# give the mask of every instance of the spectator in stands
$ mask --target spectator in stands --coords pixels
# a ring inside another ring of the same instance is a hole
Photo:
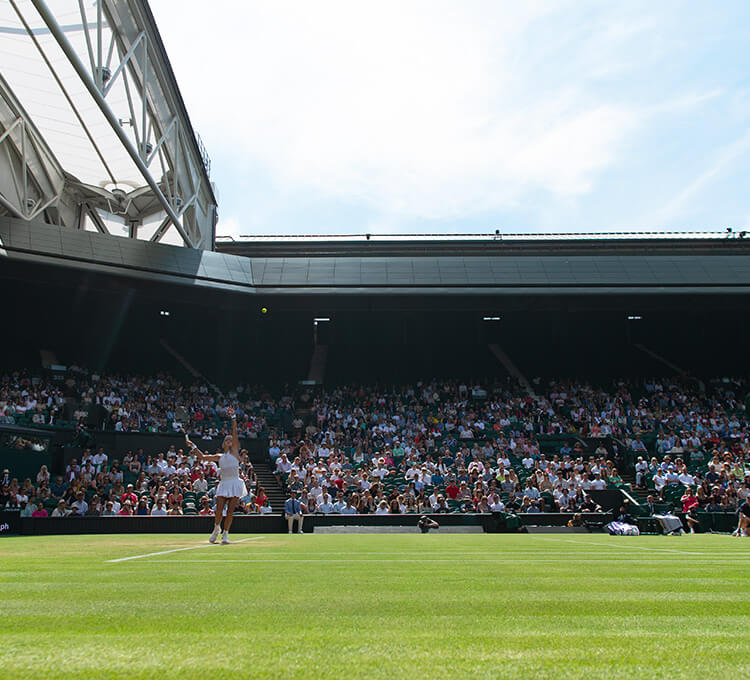
[[[50,476],[46,465],[42,465],[39,472],[36,477],[37,486],[48,485],[50,480]]]
[[[260,514],[271,514],[273,511],[268,498],[266,497],[263,502],[260,506],[258,510]]]
[[[135,506],[138,502],[138,498],[134,492],[134,487],[132,483],[127,485],[127,489],[125,493],[120,497],[120,503],[123,504],[127,501],[130,501],[131,505]]]
[[[60,499],[51,514],[51,517],[56,518],[64,517],[68,515],[68,510],[65,501],[62,499]]]
[[[202,496],[200,500],[201,507],[197,514],[204,516],[214,515],[214,510],[212,506],[211,507],[211,502],[208,496]],[[166,514],[166,508],[164,508],[165,512]],[[163,499],[162,502],[163,505]]]
[[[351,497],[349,497],[340,512],[344,515],[350,515],[357,514],[357,508],[352,505],[351,501]]]
[[[20,517],[24,518],[32,516],[34,505],[31,501],[27,502],[28,501],[21,501],[20,506]]]
[[[324,492],[322,495],[322,500],[317,506],[316,512],[320,514],[329,514],[334,511],[334,506],[328,493]]]
[[[340,514],[346,505],[346,501],[345,500],[343,491],[338,491],[337,494],[336,500],[333,504],[333,513]]]
[[[156,501],[150,511],[150,516],[167,516],[168,512],[165,503],[164,499],[161,497],[156,499]]]
[[[276,470],[275,474],[281,485],[283,482],[285,475],[288,475],[292,468],[292,464],[288,459],[286,452],[282,452],[276,461]]]
[[[86,514],[89,506],[85,499],[84,493],[79,491],[76,495],[75,501],[70,506],[71,510],[75,510],[75,514],[82,516]]]
[[[101,516],[103,509],[100,497],[96,494],[94,494],[91,499],[91,502],[86,512],[86,516]]]
[[[660,499],[663,499],[663,493],[666,486],[666,479],[664,476],[663,472],[660,467],[657,471],[653,478],[654,488]]]
[[[687,490],[681,499],[682,507],[682,511],[687,514],[691,509],[699,507],[699,501],[694,492],[691,486]]]

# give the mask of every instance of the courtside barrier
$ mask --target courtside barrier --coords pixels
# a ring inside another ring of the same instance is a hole
[[[84,517],[58,518],[20,518],[18,533],[26,535],[67,534],[165,533],[209,533],[213,527],[213,516],[152,517],[148,516]],[[504,513],[468,514],[437,514],[429,516],[443,526],[481,526],[486,533],[501,533],[519,531],[524,526],[566,526],[573,516],[569,513],[539,513],[509,516]],[[315,527],[330,526],[347,526],[386,527],[399,526],[416,527],[420,515],[406,514],[402,515],[306,515],[304,521],[304,532],[313,532]],[[288,529],[286,520],[279,514],[265,515],[236,515],[233,521],[231,533],[286,533]],[[603,524],[613,519],[611,513],[586,513],[585,518],[586,523]]]

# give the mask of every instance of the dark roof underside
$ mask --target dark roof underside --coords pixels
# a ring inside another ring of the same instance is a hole
[[[580,244],[536,241],[533,246],[504,247],[502,243],[472,244],[452,243],[450,250],[422,242],[411,247],[399,246],[398,253],[387,257],[387,245],[380,243],[374,256],[362,247],[347,252],[310,255],[298,250],[274,256],[272,249],[265,248],[262,256],[246,256],[224,252],[209,252],[138,241],[0,217],[0,267],[4,256],[17,261],[39,262],[149,280],[197,285],[237,292],[270,294],[341,293],[479,294],[640,293],[750,293],[750,241],[736,239],[712,242],[588,242]]]

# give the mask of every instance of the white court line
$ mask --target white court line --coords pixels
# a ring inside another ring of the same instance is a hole
[[[306,552],[316,556],[332,556],[343,555],[351,557],[390,556],[404,556],[415,555],[424,556],[425,561],[432,558],[438,559],[477,555],[477,552],[459,553],[455,552],[437,553],[426,553],[422,551],[390,552],[365,552],[359,553],[350,551],[332,552]],[[551,555],[562,558],[564,556],[587,558],[596,556],[580,551],[573,551],[545,550],[547,551],[529,552],[510,551],[500,554],[500,559],[512,559],[527,558],[532,559],[536,556],[543,558]],[[750,555],[746,552],[732,553],[707,553],[693,553],[711,559]],[[277,556],[294,555],[293,551],[278,551],[263,548],[254,553],[259,556],[273,555]],[[621,557],[632,556],[632,552],[623,549]],[[611,558],[615,553],[607,553],[607,559]],[[664,558],[674,560],[675,558],[665,555]],[[633,556],[632,559],[640,559]]]
[[[709,553],[694,551],[686,551],[667,548],[641,546],[624,543],[619,545],[615,545],[600,543],[593,543],[577,541],[572,539],[552,539],[555,540],[562,540],[566,542],[581,545],[603,547],[618,549],[622,549],[623,548],[645,550],[650,552],[663,553],[667,552],[688,555],[708,556]],[[629,538],[627,537],[618,537],[621,538]]]
[[[202,544],[156,552],[145,554],[114,559],[105,561],[108,563],[114,563],[127,561],[145,558],[183,551],[209,547],[213,547],[217,544],[212,544]],[[247,541],[259,540],[265,537],[261,536],[259,537],[252,537],[230,542],[230,545]]]
[[[212,564],[230,562],[249,564],[256,563],[292,563],[380,563],[384,564],[401,563],[416,563],[432,565],[442,563],[464,562],[467,560],[458,558],[438,559],[428,558],[422,559],[356,559],[346,558],[326,559],[304,558],[276,559],[254,558],[239,559],[235,558],[205,559],[161,559],[150,560],[151,563],[169,563],[173,564],[194,563]],[[570,558],[552,558],[530,559],[506,558],[482,558],[470,560],[474,563],[507,563],[511,564],[524,563],[531,564],[545,562],[551,563],[570,562]],[[624,561],[635,561],[641,558],[632,557],[609,557],[605,558],[583,557],[575,562],[606,563],[618,563]],[[693,568],[696,562],[714,562],[717,558],[707,558],[692,559],[689,564],[684,564],[685,568]],[[657,562],[662,562],[674,564],[674,557],[651,558],[648,563]]]

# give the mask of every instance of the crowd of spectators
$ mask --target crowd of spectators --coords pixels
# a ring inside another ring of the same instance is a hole
[[[202,382],[184,383],[169,375],[158,375],[153,377],[102,375],[73,368],[57,378],[33,376],[25,372],[15,372],[0,376],[0,423],[44,425],[68,425],[93,421],[102,429],[126,432],[189,432],[193,438],[210,439],[228,434],[226,409],[232,406],[237,414],[240,437],[256,438],[267,431],[267,419],[270,415],[282,426],[289,428],[293,425],[290,398],[275,400],[265,392],[247,385],[239,385],[220,397],[210,385]]]
[[[713,509],[707,498],[722,498],[721,509],[734,510],[749,494],[745,462],[750,445],[742,382],[727,380],[704,385],[652,380],[637,384],[617,380],[608,391],[583,384],[553,382],[532,394],[516,388],[488,393],[483,387],[449,381],[420,384],[400,390],[341,388],[319,395],[312,403],[312,417],[300,440],[272,438],[269,449],[281,481],[297,491],[310,512],[484,512],[489,511],[540,512],[544,511],[585,512],[597,509],[587,491],[624,485],[616,465],[624,454],[648,454],[647,439],[654,455],[636,481],[643,488],[655,485],[659,500],[665,500],[655,468],[663,468],[677,491],[697,486],[699,502]],[[554,451],[542,452],[542,439],[558,440]]]
[[[41,422],[54,423],[55,415],[74,394],[80,419],[94,406],[106,410],[105,425],[118,430],[185,432],[208,439],[228,432],[227,407],[236,408],[241,437],[269,437],[269,453],[281,486],[294,491],[308,513],[540,512],[551,511],[578,513],[597,510],[589,491],[625,484],[618,468],[627,453],[637,457],[635,485],[651,488],[661,502],[692,487],[699,508],[731,510],[748,498],[748,481],[745,466],[750,445],[743,381],[725,379],[703,384],[681,380],[615,381],[605,388],[580,382],[534,381],[532,393],[510,383],[497,387],[458,381],[431,381],[398,388],[350,386],[273,398],[240,386],[220,396],[205,384],[184,385],[167,375],[151,379],[94,375],[82,371],[70,373],[62,386],[17,373],[0,378],[0,418],[30,413]],[[62,480],[46,478],[2,484],[0,504],[25,504],[24,513],[43,512],[53,498],[63,500],[62,512],[78,514],[179,514],[188,510],[209,514],[216,469],[179,450],[168,450],[152,458],[139,451],[115,462],[103,451],[88,451],[82,461],[70,464]],[[242,466],[251,491],[240,511],[271,512],[248,462]]]
[[[219,468],[213,463],[200,461],[182,449],[171,448],[155,456],[145,455],[142,450],[127,453],[122,460],[111,460],[102,448],[95,451],[86,449],[80,462],[76,459],[71,460],[63,475],[51,476],[46,466],[42,466],[35,479],[27,478],[22,482],[10,476],[9,470],[4,470],[0,479],[0,508],[20,511],[22,516],[38,517],[159,515],[212,515],[215,509],[215,490]],[[272,509],[263,487],[259,484],[246,450],[241,451],[240,473],[247,484],[248,495],[241,499],[237,512],[271,514]]]

